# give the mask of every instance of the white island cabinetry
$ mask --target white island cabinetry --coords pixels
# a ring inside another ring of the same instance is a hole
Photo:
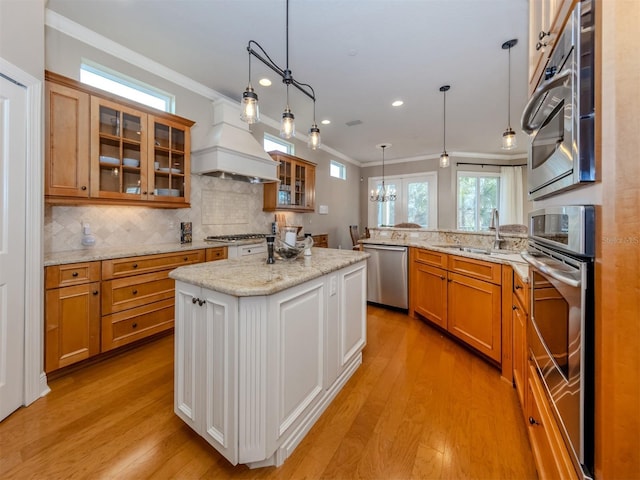
[[[264,280],[264,290],[239,287],[234,291],[221,292],[207,287],[205,282],[189,281],[189,272],[195,272],[194,280],[208,264],[176,270],[185,274],[176,276],[175,379],[175,413],[233,464],[242,463],[254,467],[282,464],[361,363],[366,337],[366,257],[342,256],[343,267],[331,271],[319,270],[323,258],[270,265],[264,264],[264,259],[234,259],[226,261],[231,275],[237,276],[237,269],[249,267],[255,273],[247,283],[257,284]],[[215,262],[218,282],[224,276],[225,262]]]

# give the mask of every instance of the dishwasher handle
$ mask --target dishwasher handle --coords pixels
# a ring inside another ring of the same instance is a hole
[[[406,252],[407,248],[407,247],[403,246],[399,246],[377,245],[369,245],[367,244],[362,247],[366,250],[368,249],[375,250],[380,250],[393,251]]]

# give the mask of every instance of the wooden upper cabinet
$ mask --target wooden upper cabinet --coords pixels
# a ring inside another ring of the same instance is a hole
[[[292,211],[311,212],[315,210],[315,173],[316,165],[301,158],[279,152],[270,152],[271,157],[279,163],[278,170],[279,182],[269,183],[264,184],[264,194],[263,211],[269,211],[285,210]]]
[[[576,0],[529,0],[529,94],[533,92],[543,76],[547,60],[567,19],[571,8],[576,4]]]
[[[59,204],[90,203],[144,205],[173,208],[190,206],[190,128],[195,122],[114,96],[50,72],[46,72],[47,98],[46,171],[45,198],[48,203]]]
[[[89,196],[89,126],[90,96],[86,93],[65,86],[47,82],[45,86],[45,132],[45,195],[86,198]]]

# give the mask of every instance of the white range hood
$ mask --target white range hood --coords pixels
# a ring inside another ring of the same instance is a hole
[[[226,99],[219,99],[213,102],[214,115],[213,124],[205,139],[205,146],[191,152],[191,172],[193,173],[256,183],[277,182],[277,163],[264,151],[263,147],[250,133],[246,124],[240,120],[240,105]]]

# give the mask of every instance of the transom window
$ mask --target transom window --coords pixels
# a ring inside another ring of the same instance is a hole
[[[295,155],[295,148],[294,144],[286,141],[276,136],[264,132],[263,145],[264,150],[268,152],[273,151],[277,151],[291,155]]]
[[[149,85],[110,69],[85,61],[81,64],[80,75],[80,81],[86,84],[156,109],[171,113],[175,113],[175,96]]]
[[[500,173],[457,172],[457,229],[467,231],[477,231],[488,230],[491,222],[491,213],[494,208],[499,208],[500,186]]]
[[[330,176],[344,180],[346,180],[346,169],[345,165],[338,162],[334,160],[330,160]]]

